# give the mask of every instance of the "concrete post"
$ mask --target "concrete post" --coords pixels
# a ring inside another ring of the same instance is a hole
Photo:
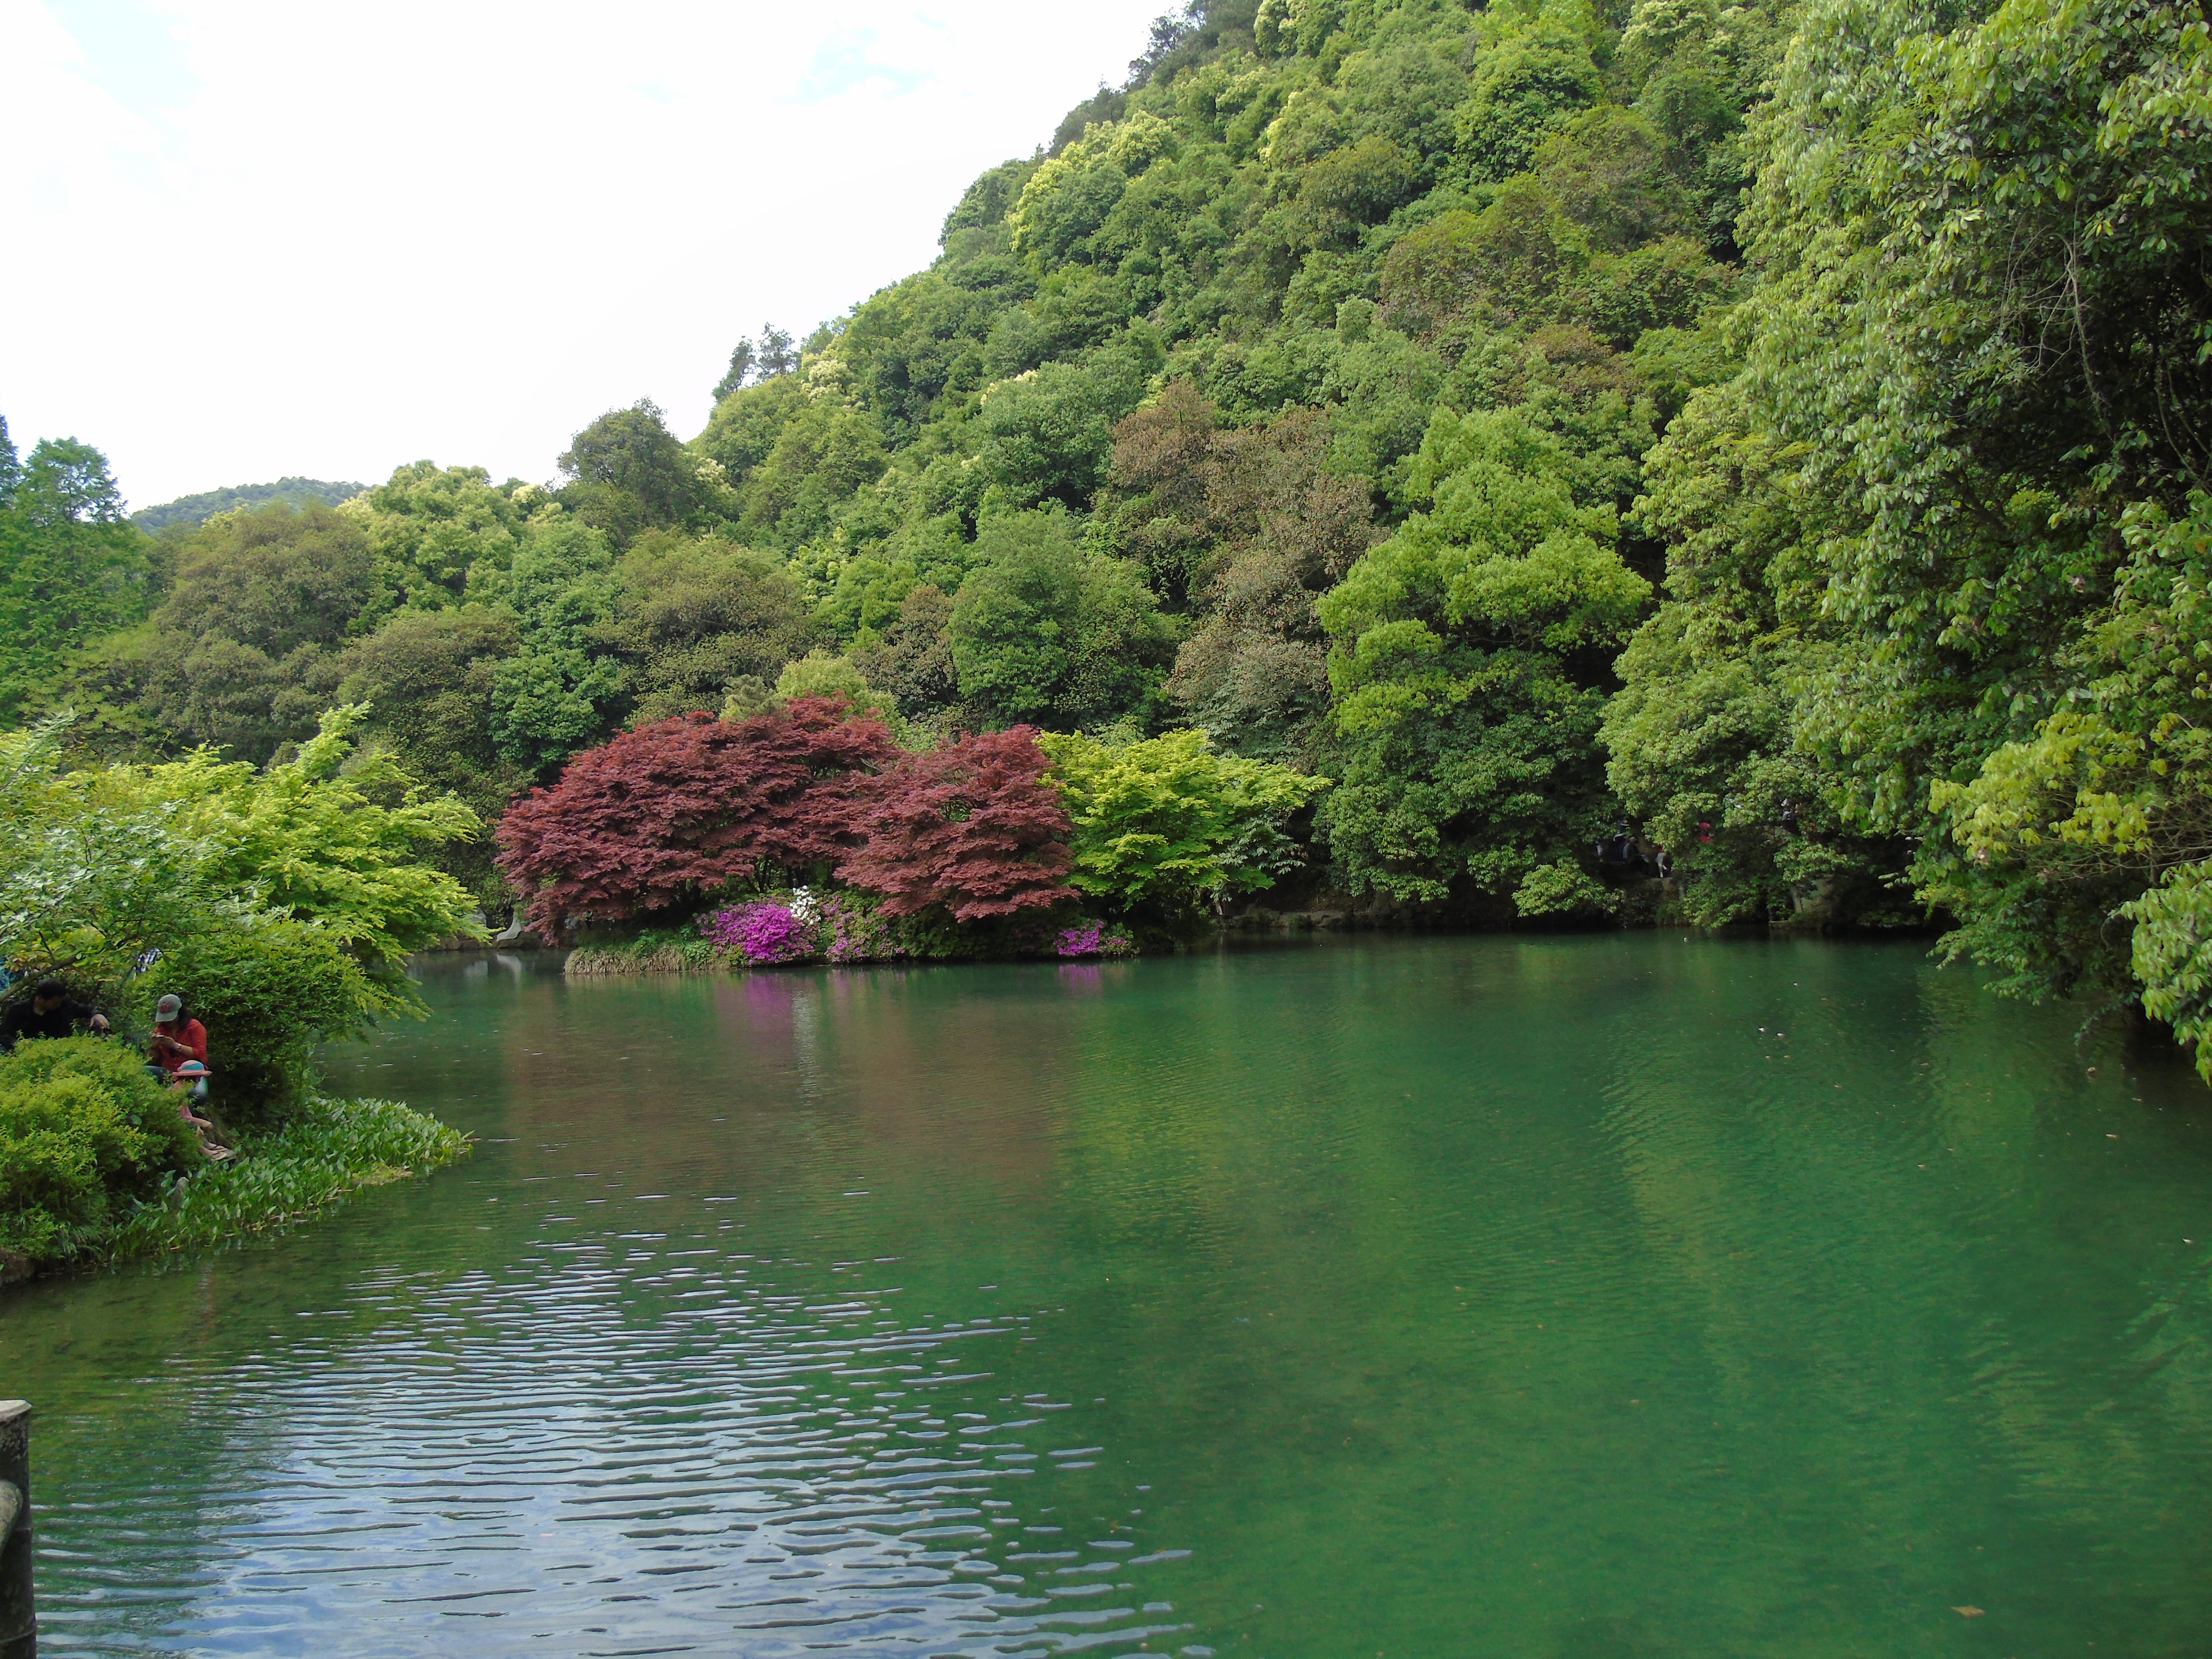
[[[0,1401],[0,1659],[36,1659],[36,1629],[33,1575],[33,1543],[30,1506],[29,1440],[31,1407],[24,1401]]]

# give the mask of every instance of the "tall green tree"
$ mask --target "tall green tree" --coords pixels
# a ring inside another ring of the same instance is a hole
[[[143,616],[155,596],[148,539],[124,517],[122,499],[100,452],[74,439],[41,441],[21,464],[0,430],[0,720],[14,721],[53,693],[57,677],[72,651]]]
[[[1442,410],[1434,419],[1410,477],[1422,506],[1393,538],[1362,557],[1319,606],[1330,635],[1342,782],[1322,807],[1326,832],[1346,882],[1403,901],[1513,901],[1524,915],[1589,907],[1598,896],[1576,862],[1603,822],[1603,761],[1595,741],[1609,658],[1636,623],[1651,590],[1619,559],[1616,509],[1561,441],[1515,412],[1461,416]]]

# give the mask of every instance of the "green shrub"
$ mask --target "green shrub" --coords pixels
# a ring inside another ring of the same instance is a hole
[[[243,1127],[270,1126],[301,1104],[312,1081],[309,1055],[316,1043],[362,1035],[372,1012],[385,1000],[354,956],[326,929],[297,921],[263,918],[244,927],[230,921],[196,932],[177,943],[149,977],[155,994],[175,993],[208,1030],[212,1102],[226,1123]]]
[[[465,1156],[471,1144],[465,1134],[396,1102],[315,1098],[303,1102],[281,1132],[245,1141],[236,1161],[211,1168],[173,1188],[163,1203],[142,1209],[110,1241],[109,1255],[119,1257],[204,1247],[304,1218],[358,1189],[428,1172]]]
[[[167,1090],[148,1075],[142,1054],[112,1039],[27,1040],[0,1060],[0,1250],[43,1262],[66,1259],[97,1239],[118,1220],[132,1202],[154,1197],[171,1176],[203,1164],[196,1137]]]

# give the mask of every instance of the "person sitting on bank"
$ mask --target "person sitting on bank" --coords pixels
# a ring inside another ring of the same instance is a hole
[[[193,1103],[206,1099],[210,1073],[203,1061],[185,1059],[173,1071],[172,1092],[178,1096],[180,1115],[199,1134],[204,1153],[212,1161],[221,1162],[233,1156],[233,1149],[217,1140],[213,1122],[193,1111]]]
[[[62,981],[48,978],[34,986],[30,997],[14,1006],[0,1022],[0,1052],[12,1052],[18,1042],[26,1039],[58,1039],[71,1036],[80,1024],[98,1035],[107,1035],[111,1028],[106,1016],[97,1008],[73,1000]]]
[[[173,994],[164,995],[157,1000],[155,1024],[148,1045],[150,1060],[173,1079],[185,1063],[196,1061],[204,1067],[208,1060],[208,1034],[202,1023],[187,1016],[180,998]]]

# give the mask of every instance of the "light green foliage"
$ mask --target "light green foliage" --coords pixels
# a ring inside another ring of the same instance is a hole
[[[764,534],[774,545],[792,546],[823,533],[831,526],[835,505],[881,477],[887,459],[881,427],[872,413],[851,403],[837,388],[834,378],[825,375],[818,386],[785,421],[768,456],[749,477],[736,503],[735,514],[750,532]]]
[[[885,726],[895,741],[908,748],[915,745],[894,696],[872,687],[850,657],[818,649],[787,665],[774,684],[771,700],[778,703],[802,697],[842,697],[857,709],[872,715]],[[742,718],[757,711],[756,700],[741,694],[725,704],[723,719]]]
[[[380,617],[404,605],[424,611],[459,605],[465,599],[493,599],[502,594],[534,489],[513,481],[495,487],[482,467],[440,467],[427,459],[398,467],[386,482],[349,501],[340,510],[364,527],[375,561],[375,592],[364,608],[369,616]]]
[[[1534,866],[1523,877],[1512,895],[1516,914],[1528,918],[1563,916],[1589,920],[1613,915],[1622,907],[1619,890],[1609,888],[1575,861],[1565,860]]]
[[[1512,412],[1458,416],[1445,410],[1436,415],[1409,477],[1410,489],[1430,502],[1389,541],[1361,559],[1321,604],[1322,619],[1346,647],[1338,659],[1339,720],[1347,731],[1365,729],[1447,692],[1442,670],[1413,666],[1437,660],[1447,634],[1487,644],[1565,654],[1601,647],[1624,638],[1649,596],[1649,586],[1621,565],[1613,548],[1619,527],[1610,502],[1584,507],[1576,500],[1571,459],[1561,441]]]
[[[9,959],[19,975],[66,974],[80,984],[120,986],[138,958],[217,917],[221,895],[208,874],[208,850],[186,822],[183,804],[132,794],[116,799],[100,773],[62,772],[64,721],[58,719],[27,732],[0,735],[0,939],[6,939]]]
[[[2198,1073],[2212,1083],[2212,1045],[2204,1041],[2212,1031],[2212,891],[2208,891],[2206,865],[2201,862],[2173,867],[2162,875],[2160,884],[2120,908],[2118,914],[2133,925],[2130,969],[2141,991],[2143,1009],[2151,1018],[2169,1023],[2178,1040],[2195,1049]]]
[[[2172,518],[2157,503],[2137,503],[2121,526],[2131,557],[2115,576],[2113,604],[2059,665],[2078,688],[2026,738],[1996,747],[1967,783],[1936,781],[1929,804],[1964,859],[1935,863],[1934,895],[1960,910],[1965,924],[1946,944],[2009,971],[2014,988],[2033,994],[2081,981],[2106,987],[2140,981],[2148,1008],[2193,1006],[2188,980],[2204,863],[2212,858],[2212,742],[2203,717],[2212,688],[2212,501],[2198,493],[2184,517]],[[2115,918],[2149,926],[2130,946]]]
[[[172,1189],[163,1201],[138,1212],[103,1243],[101,1254],[116,1260],[205,1249],[224,1240],[298,1223],[364,1188],[427,1175],[467,1155],[472,1145],[469,1138],[438,1121],[393,1101],[316,1099],[307,1102],[274,1133],[243,1138],[240,1158],[204,1170]]]
[[[1038,740],[1054,763],[1048,778],[1061,793],[1074,823],[1073,884],[1119,914],[1176,921],[1233,896],[1262,890],[1304,864],[1303,849],[1283,830],[1285,821],[1328,787],[1328,779],[1297,775],[1284,766],[1219,754],[1201,732],[1184,731],[1141,741],[1104,741],[1073,734],[1046,734]]]
[[[176,809],[178,827],[204,848],[203,879],[256,906],[319,926],[389,979],[396,998],[408,996],[398,975],[408,955],[470,928],[470,896],[451,877],[417,861],[422,853],[478,834],[482,822],[453,796],[428,796],[389,754],[357,752],[355,734],[369,711],[356,705],[329,712],[295,759],[261,771],[198,751],[176,763],[116,769],[88,783],[88,803],[101,811]]]
[[[720,465],[726,483],[740,488],[773,452],[787,423],[808,401],[804,383],[794,374],[781,374],[732,392],[718,402],[704,431],[688,446],[696,455]]]
[[[977,541],[978,568],[963,587],[949,619],[950,642],[961,696],[1002,724],[1026,720],[1091,728],[1148,710],[1174,649],[1173,632],[1135,572],[1122,562],[1080,549],[1066,514],[1032,511],[988,520]]]
[[[177,763],[62,772],[59,724],[0,739],[0,926],[19,975],[61,974],[95,994],[125,1025],[142,1018],[161,992],[178,990],[210,1028],[219,1099],[260,1113],[298,1098],[313,1043],[359,1034],[376,1017],[420,1010],[403,965],[412,952],[456,933],[483,933],[469,919],[470,896],[451,876],[421,861],[447,843],[476,833],[477,817],[453,796],[427,798],[387,753],[356,754],[351,737],[364,711],[336,710],[295,761],[262,771],[198,750]]]
[[[1546,0],[1546,4],[1497,5],[1486,13],[1471,95],[1455,113],[1461,154],[1476,179],[1503,180],[1528,167],[1546,137],[1598,98],[1603,83],[1589,50],[1595,27],[1584,0]]]
[[[143,1055],[115,1041],[88,1036],[23,1042],[0,1060],[0,1254],[45,1263],[66,1260],[102,1243],[134,1203],[157,1197],[165,1182],[202,1165],[197,1139],[167,1091],[147,1074]]]

